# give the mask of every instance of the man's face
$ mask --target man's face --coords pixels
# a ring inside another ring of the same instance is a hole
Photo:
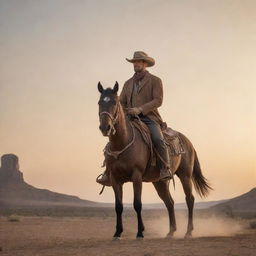
[[[136,60],[133,62],[134,70],[135,72],[139,72],[143,70],[147,67],[147,63],[145,61],[141,60]]]

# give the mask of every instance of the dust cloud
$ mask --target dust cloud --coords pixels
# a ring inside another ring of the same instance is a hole
[[[201,237],[228,236],[232,236],[241,232],[244,230],[243,224],[238,221],[231,219],[223,217],[218,216],[202,217],[195,216],[193,221],[194,227],[193,233],[193,237]],[[169,221],[167,216],[152,220],[149,220],[147,224],[147,229],[148,233],[152,232],[156,236],[165,237],[169,230]],[[187,228],[187,214],[184,212],[176,214],[176,219],[177,229],[174,234],[174,238],[184,238]]]

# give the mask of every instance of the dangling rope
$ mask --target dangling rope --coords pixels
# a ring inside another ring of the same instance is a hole
[[[100,195],[103,193],[105,186],[104,184],[99,194]]]
[[[104,184],[99,194],[100,195],[103,193],[105,186]],[[97,176],[96,181],[98,182],[99,177],[104,175],[102,174],[101,174]]]

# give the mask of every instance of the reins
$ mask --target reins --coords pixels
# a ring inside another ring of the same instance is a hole
[[[110,134],[113,129],[113,134],[117,133],[116,132],[116,130],[114,126],[116,123],[118,118],[118,114],[119,104],[120,104],[119,102],[116,110],[115,116],[113,118],[112,114],[106,111],[102,111],[99,115],[100,117],[104,114],[106,114],[111,120],[111,125]]]
[[[104,149],[104,152],[109,155],[115,157],[113,158],[118,159],[119,155],[123,153],[125,151],[134,143],[135,139],[135,134],[134,127],[131,123],[131,122],[128,123],[131,125],[132,129],[133,136],[131,141],[122,149],[120,150],[114,151],[110,149],[110,142],[108,142]]]
[[[108,142],[103,151],[107,154],[114,157],[116,160],[118,157],[118,156],[128,149],[134,142],[135,140],[135,134],[134,127],[131,122],[128,122],[132,128],[132,132],[133,136],[131,142],[128,143],[124,148],[120,150],[114,151],[110,149],[110,142]],[[106,111],[104,111],[99,114],[100,116],[100,117],[104,114],[106,114],[111,120],[111,125],[110,134],[113,129],[113,134],[117,133],[116,132],[115,125],[119,116],[119,113],[120,103],[119,101],[114,116],[110,113]]]

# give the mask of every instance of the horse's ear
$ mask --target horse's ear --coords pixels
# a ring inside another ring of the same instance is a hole
[[[104,89],[103,88],[103,87],[99,81],[98,83],[98,90],[101,94],[102,93]]]
[[[116,94],[118,92],[119,86],[118,82],[116,80],[115,86],[114,84],[113,92]]]

